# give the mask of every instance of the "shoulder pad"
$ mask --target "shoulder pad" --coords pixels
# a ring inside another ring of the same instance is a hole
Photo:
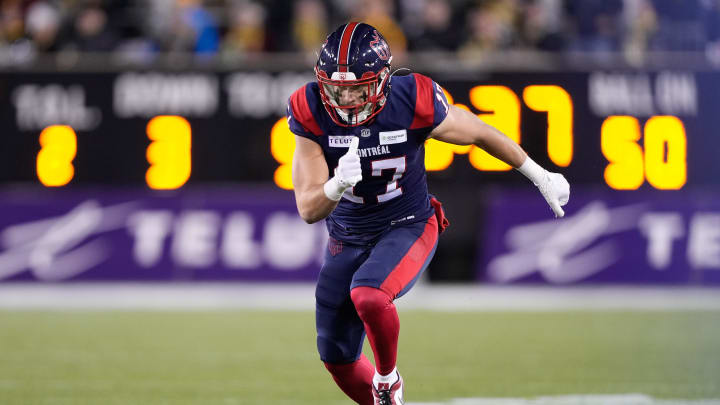
[[[418,73],[413,73],[412,75],[415,81],[416,93],[415,102],[414,117],[410,129],[414,129],[428,127],[433,125],[435,110],[434,106],[433,85],[432,80],[428,77]]]
[[[307,131],[319,136],[322,135],[322,131],[314,115],[309,102],[307,93],[312,90],[310,84],[306,84],[297,90],[290,96],[289,103],[290,111],[294,119],[302,125]]]

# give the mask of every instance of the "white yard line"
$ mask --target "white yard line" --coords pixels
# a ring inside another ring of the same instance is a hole
[[[275,310],[312,310],[314,306],[314,285],[305,283],[110,283],[64,283],[54,284],[32,283],[0,283],[0,310],[51,310],[86,309],[155,310],[268,309]],[[720,288],[654,287],[504,287],[469,285],[435,285],[421,284],[397,301],[398,308],[443,311],[555,311],[580,310],[720,310]]]
[[[410,402],[405,405],[720,405],[720,399],[687,400],[679,399],[663,400],[665,399],[655,399],[646,395],[640,394],[625,394],[623,395],[574,395],[547,397],[540,397],[532,399],[514,398],[477,398],[455,399],[448,402],[436,402],[432,403],[418,402]]]

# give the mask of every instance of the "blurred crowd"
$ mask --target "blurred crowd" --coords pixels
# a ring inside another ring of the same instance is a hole
[[[341,23],[351,20],[361,20],[376,26],[387,38],[393,52],[399,54],[409,51],[449,51],[470,57],[494,50],[525,50],[641,53],[647,51],[720,51],[720,0],[299,0],[293,1],[259,0],[0,0],[0,58],[15,54],[37,54],[66,51],[123,53],[148,56],[161,52],[190,52],[201,55],[246,54],[261,52],[315,52],[328,33]]]

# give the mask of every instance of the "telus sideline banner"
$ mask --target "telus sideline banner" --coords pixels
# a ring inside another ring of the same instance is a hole
[[[480,280],[496,284],[525,283],[571,284],[586,283],[709,285],[720,286],[720,191],[636,191],[624,192],[604,190],[593,191],[573,189],[569,204],[565,207],[566,217],[554,220],[551,211],[540,194],[533,190],[488,192],[488,205],[479,248],[481,254],[477,264],[477,275]]]
[[[318,275],[327,239],[327,232],[323,223],[308,225],[297,215],[292,193],[276,190],[252,191],[240,187],[239,191],[217,190],[190,190],[163,192],[144,190],[84,191],[64,190],[0,191],[0,282],[15,281],[30,281],[183,280],[314,280]]]

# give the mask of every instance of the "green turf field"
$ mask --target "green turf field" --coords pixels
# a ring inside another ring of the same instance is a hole
[[[161,405],[166,404],[349,404],[332,382],[315,353],[314,314],[307,312],[226,311],[208,312],[0,312],[0,404],[46,405],[107,404]],[[484,312],[458,313],[400,311],[402,323],[399,368],[406,381],[406,398],[409,402],[438,401],[461,397],[520,397],[580,393],[643,393],[659,398],[720,398],[720,312],[563,312],[529,313]]]

